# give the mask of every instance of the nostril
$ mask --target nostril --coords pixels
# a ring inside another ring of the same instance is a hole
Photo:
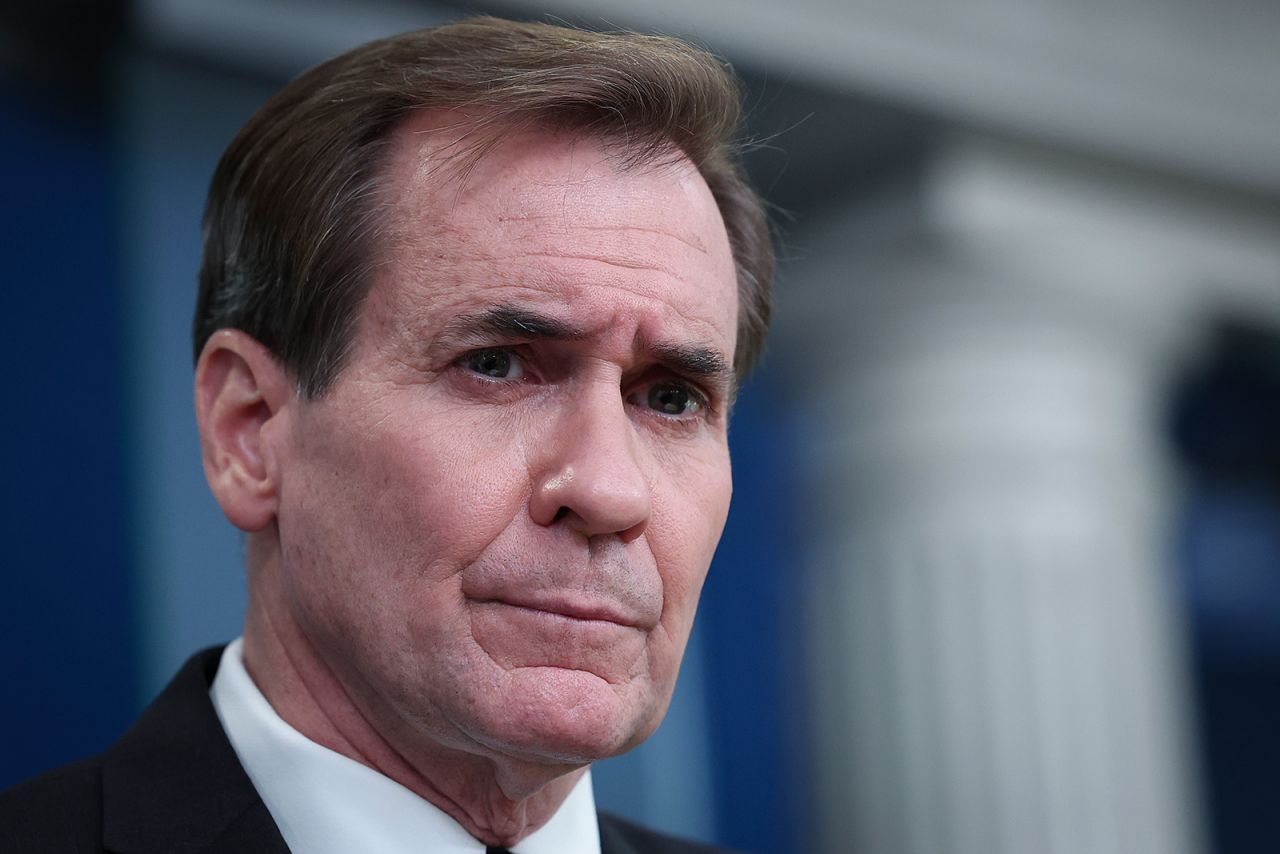
[[[559,521],[568,515],[570,511],[568,507],[564,506],[560,506],[556,512],[554,517],[554,521]]]

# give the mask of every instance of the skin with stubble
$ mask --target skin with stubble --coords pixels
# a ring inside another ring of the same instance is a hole
[[[272,356],[241,331],[223,330],[210,339],[197,370],[197,404],[210,483],[226,514],[249,534],[250,604],[245,633],[246,666],[277,712],[306,736],[391,777],[443,809],[486,844],[512,845],[546,822],[591,761],[627,750],[651,734],[667,708],[702,584],[727,514],[731,487],[727,435],[738,296],[732,257],[717,205],[693,166],[677,154],[656,164],[622,167],[611,145],[579,134],[532,129],[511,134],[458,175],[445,154],[461,135],[456,115],[423,113],[396,132],[384,183],[390,232],[344,368],[322,397],[302,398]]]

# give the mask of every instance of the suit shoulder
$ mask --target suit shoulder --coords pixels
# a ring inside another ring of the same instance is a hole
[[[647,828],[606,812],[600,812],[599,817],[602,851],[606,854],[736,854],[730,849],[720,848],[667,835]]]
[[[30,852],[34,854],[65,852],[72,854],[100,851],[102,794],[100,762],[96,757],[55,769],[0,792],[0,852]]]

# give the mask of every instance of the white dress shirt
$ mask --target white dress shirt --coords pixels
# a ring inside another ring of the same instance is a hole
[[[211,698],[229,740],[293,854],[350,854],[357,851],[372,854],[483,854],[486,846],[472,837],[450,816],[392,779],[308,739],[279,717],[253,682],[243,663],[242,640],[236,639],[225,650],[211,689]],[[546,824],[511,848],[512,854],[600,854],[599,834],[589,770],[577,783],[564,803]]]

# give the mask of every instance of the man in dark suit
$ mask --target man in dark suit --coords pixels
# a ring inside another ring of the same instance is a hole
[[[0,797],[0,837],[18,850],[475,852],[502,847],[523,854],[698,850],[595,813],[588,765],[643,742],[664,715],[732,490],[726,428],[734,392],[762,346],[769,310],[772,257],[761,205],[730,156],[739,103],[734,81],[715,58],[675,40],[480,19],[371,43],[305,73],[262,107],[227,149],[211,184],[195,330],[196,406],[208,483],[228,519],[246,533],[249,605],[242,639],[194,658],[126,736],[102,756],[47,775]]]

